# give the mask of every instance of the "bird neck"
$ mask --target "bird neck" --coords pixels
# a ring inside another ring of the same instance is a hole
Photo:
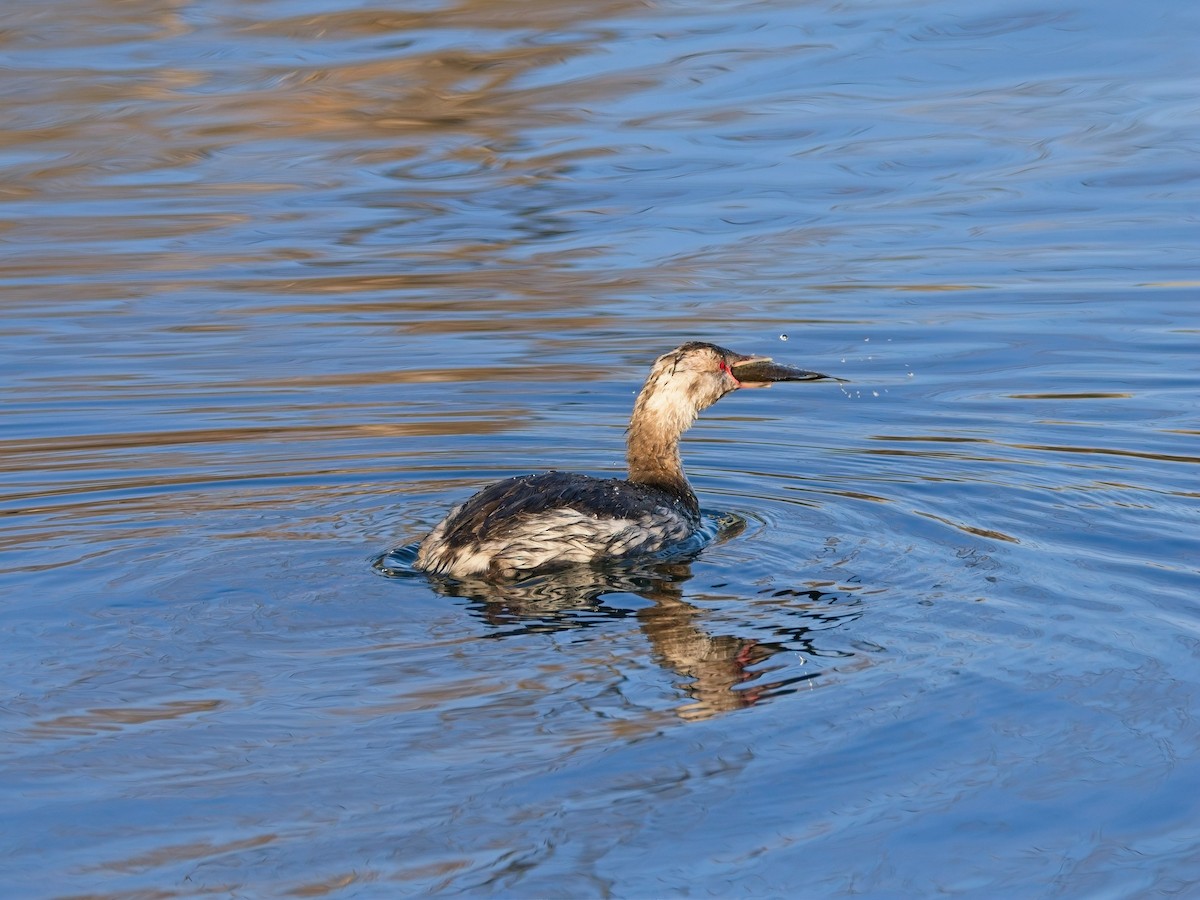
[[[698,501],[684,473],[679,450],[680,437],[694,421],[697,411],[669,402],[648,383],[637,399],[628,430],[627,447],[628,476],[630,481],[663,490],[678,499],[694,513],[699,514]]]

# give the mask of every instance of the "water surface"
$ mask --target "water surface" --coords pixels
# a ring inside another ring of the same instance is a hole
[[[1185,4],[831,3],[418,3],[401,8],[321,1],[154,3],[11,3],[0,39],[0,269],[2,433],[0,872],[13,896],[875,896],[1182,896],[1200,890],[1200,609],[1200,259],[1196,11]],[[685,339],[706,339],[850,379],[728,396],[689,435],[683,456],[705,509],[740,525],[697,555],[602,582],[550,580],[513,593],[477,585],[451,596],[418,577],[378,577],[371,559],[419,538],[453,504],[489,480],[550,467],[618,474],[627,412],[650,361]]]

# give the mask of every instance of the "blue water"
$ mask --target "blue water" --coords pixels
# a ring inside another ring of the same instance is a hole
[[[673,3],[336,5],[326,0],[173,5],[11,2],[0,38],[0,311],[0,628],[0,879],[13,897],[268,896],[1189,896],[1200,891],[1200,218],[1198,10],[1165,0],[1046,9],[1002,3]],[[603,581],[548,579],[518,591],[379,576],[371,560],[420,538],[451,506],[488,481],[546,467],[619,474],[629,408],[651,360],[686,339],[709,340],[849,380],[735,393],[707,412],[686,439],[683,459],[705,510],[733,525],[695,558],[654,563]]]

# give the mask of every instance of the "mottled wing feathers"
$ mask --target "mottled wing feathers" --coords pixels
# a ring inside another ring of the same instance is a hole
[[[500,537],[503,531],[518,522],[557,510],[569,509],[603,519],[642,519],[665,507],[687,514],[669,494],[654,488],[630,483],[622,479],[600,479],[580,474],[551,471],[543,474],[518,476],[492,484],[473,496],[446,519],[443,540],[449,548],[481,543]]]

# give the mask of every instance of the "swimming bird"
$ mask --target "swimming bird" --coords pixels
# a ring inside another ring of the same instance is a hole
[[[688,342],[657,358],[635,402],[627,433],[627,479],[603,478],[557,471],[514,477],[489,485],[455,508],[420,542],[413,568],[434,575],[512,579],[555,567],[605,562],[669,550],[695,536],[702,526],[699,502],[684,473],[678,441],[702,411],[727,394],[742,387],[768,387],[773,382],[839,380],[826,375],[778,364],[769,357],[742,355],[708,342]]]

